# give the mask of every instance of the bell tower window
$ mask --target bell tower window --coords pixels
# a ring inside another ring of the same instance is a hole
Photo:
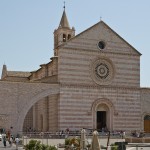
[[[66,34],[63,34],[63,42],[66,42]]]
[[[72,35],[68,34],[68,40],[72,37],[70,36]]]

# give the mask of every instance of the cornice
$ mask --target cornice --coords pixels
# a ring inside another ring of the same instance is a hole
[[[82,84],[74,84],[60,83],[60,87],[66,87],[77,88],[81,88],[96,89],[100,89],[105,88],[119,90],[117,89],[126,90],[136,90],[140,91],[142,89],[139,87],[125,87],[119,86],[105,85],[96,85]]]
[[[142,86],[141,91],[142,92],[144,92],[142,93],[146,92],[150,93],[150,88],[143,88]]]
[[[134,56],[138,56],[139,58],[139,55],[137,54],[130,53],[126,53],[112,52],[106,50],[104,51],[92,50],[84,48],[86,49],[82,48],[78,48],[70,47],[62,47],[58,50],[65,49],[69,49],[70,51],[69,53],[74,54],[79,52],[76,50],[84,51],[92,53],[108,54],[110,54],[115,55],[113,54],[118,55],[131,56],[131,55]],[[72,51],[70,50],[74,50]]]

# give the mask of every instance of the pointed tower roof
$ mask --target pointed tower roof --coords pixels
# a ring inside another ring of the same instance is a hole
[[[67,17],[65,10],[65,7],[63,13],[59,26],[59,28],[69,28],[70,29],[69,23]]]

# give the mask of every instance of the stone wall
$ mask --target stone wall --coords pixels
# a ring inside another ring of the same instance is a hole
[[[84,127],[89,128],[96,128],[96,110],[91,109],[94,104],[99,99],[103,99],[100,103],[105,103],[109,109],[109,126],[108,124],[110,130],[128,130],[139,129],[141,128],[140,117],[141,113],[140,90],[140,53],[136,51],[136,50],[117,34],[112,30],[108,26],[102,22],[97,24],[86,30],[72,39],[66,44],[58,50],[58,80],[61,84],[60,103],[60,128],[66,129],[69,126],[73,128],[77,128],[79,129]],[[109,62],[113,66],[109,68],[108,73],[114,75],[106,85],[103,81],[100,83],[94,81],[92,69],[94,60],[100,60],[104,59]],[[98,41],[103,41],[105,44],[105,49],[98,49]]]
[[[147,114],[148,115],[150,116],[150,88],[141,88],[141,108],[142,106],[141,113],[141,117],[142,129],[144,129],[144,118]]]
[[[97,52],[85,50],[84,51],[80,51],[73,49],[61,49],[59,52],[60,57],[59,62],[59,81],[62,83],[74,84],[78,84],[95,85],[91,77],[91,67],[93,60],[95,60],[98,56],[100,57],[104,57],[110,59],[114,65],[115,76],[111,84],[113,86],[135,87],[139,87],[140,75],[139,76],[140,71],[139,66],[139,59],[137,56],[121,55],[103,54],[98,51]]]
[[[59,93],[58,95],[54,95],[48,96],[48,111],[49,109],[48,114],[49,118],[48,116],[48,122],[49,126],[48,131],[57,131],[59,128]]]
[[[46,97],[42,99],[41,99],[36,103],[34,107],[35,107],[35,111],[34,113],[35,119],[34,117],[35,127],[36,131],[47,131],[48,129],[48,118],[47,120],[48,116],[48,110],[47,99]]]
[[[49,77],[56,76],[58,71],[57,72],[58,68],[58,58],[56,57],[52,57],[50,62],[46,64],[40,65],[40,67],[37,71],[33,71],[30,77],[30,80],[33,81],[42,79],[46,77]]]
[[[102,102],[100,101],[95,105],[98,105],[104,103],[109,106],[110,104],[110,109],[112,109],[112,114],[110,114],[111,117],[108,126],[110,130],[131,130],[138,129],[138,131],[141,127],[141,121],[139,116],[141,115],[140,93],[139,89],[131,89],[119,88],[88,86],[67,86],[67,85],[61,87],[60,103],[60,128],[64,129],[68,127],[71,128],[75,129],[88,128],[96,128],[96,120],[94,120],[94,119],[96,115],[96,111],[93,105],[98,100],[102,100]]]
[[[10,129],[11,125],[13,128],[13,132],[17,132],[22,131],[23,127],[23,123],[26,115],[27,113],[33,105],[41,99],[52,94],[58,94],[59,92],[59,85],[55,84],[34,83],[26,83],[1,81],[0,84],[0,105],[1,103],[0,115],[3,115],[4,121],[2,118],[0,122],[1,123],[0,126],[1,126],[7,129]],[[5,125],[4,123],[5,120]]]
[[[23,125],[23,131],[27,132],[30,131],[30,130],[33,126],[33,106],[28,112],[25,118]]]
[[[91,67],[93,63],[96,59],[101,59],[105,58],[105,59],[110,61],[113,67],[109,71],[109,73],[114,72],[114,77],[110,83],[109,85],[113,86],[128,87],[140,87],[140,54],[132,47],[114,32],[108,27],[102,23],[100,23],[92,27],[78,35],[66,44],[61,48],[59,49],[58,54],[58,75],[59,81],[62,83],[73,84],[79,84],[94,85],[96,84],[93,80],[91,76],[91,72],[92,68]],[[106,47],[102,50],[101,51],[98,47],[98,42],[101,41],[101,40],[105,42]]]
[[[141,100],[142,104],[141,102],[142,108],[142,114],[146,114],[146,113],[150,115],[150,88],[141,88]]]

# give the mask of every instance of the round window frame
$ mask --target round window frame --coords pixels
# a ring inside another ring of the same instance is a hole
[[[91,77],[94,82],[99,85],[108,85],[112,83],[115,77],[116,73],[115,65],[113,64],[112,60],[108,59],[110,58],[104,57],[98,57],[96,58],[92,61],[90,65],[90,69]],[[97,65],[100,61],[105,62],[107,63],[105,64],[108,64],[110,72],[109,71],[109,76],[106,77],[108,78],[102,79],[98,78],[95,73],[95,69],[96,63]]]
[[[106,48],[106,42],[103,40],[99,40],[99,42],[98,41],[97,45],[100,50],[105,50]],[[99,43],[104,44],[103,45],[104,48],[101,48],[99,45]]]

